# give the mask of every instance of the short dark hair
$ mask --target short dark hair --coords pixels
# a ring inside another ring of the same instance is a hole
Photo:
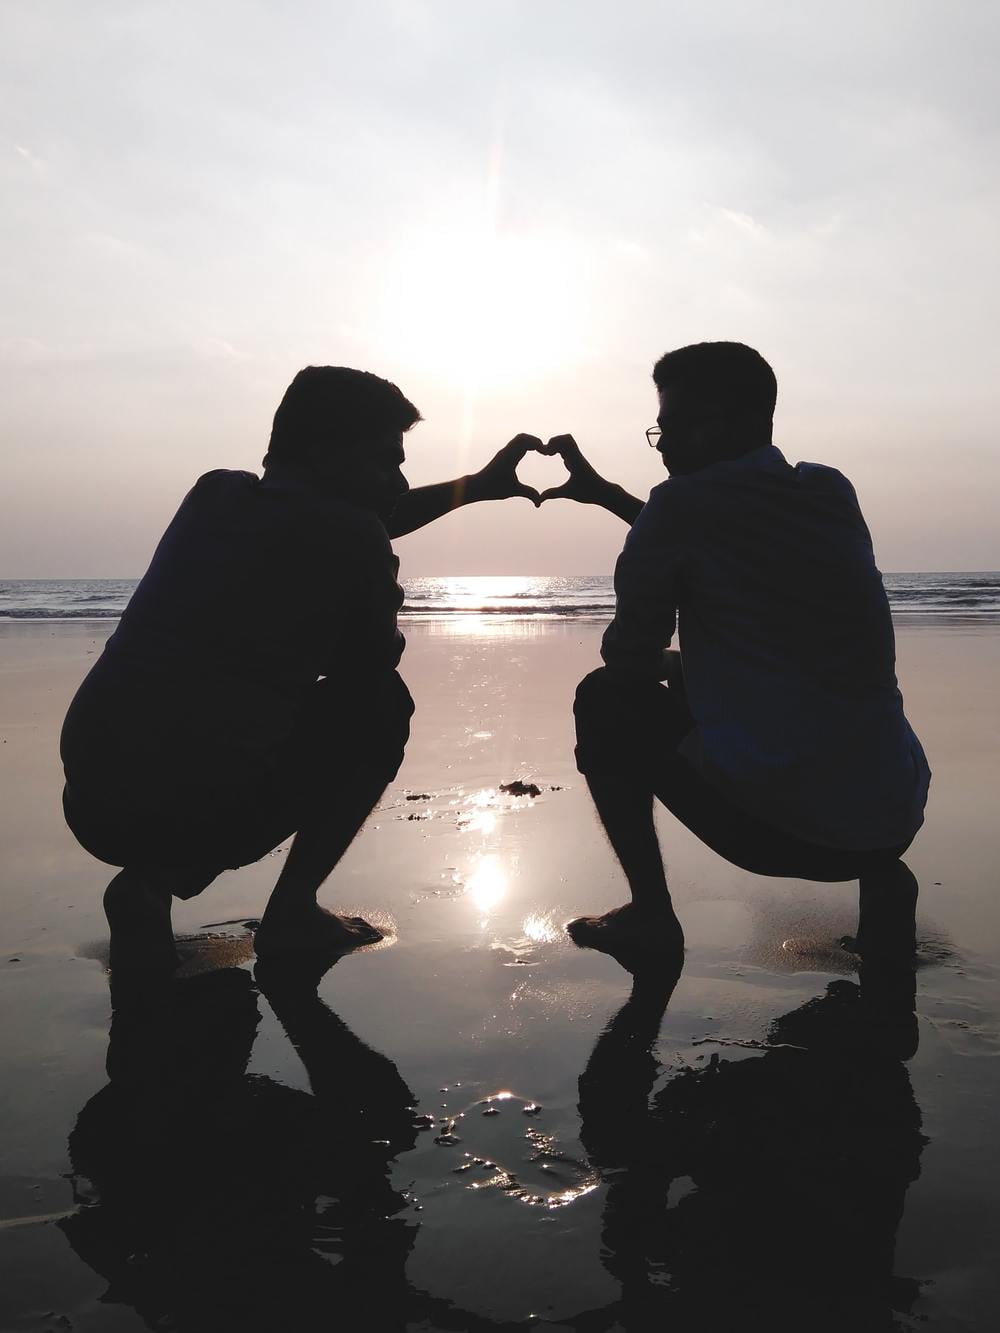
[[[265,464],[278,461],[301,462],[315,456],[317,448],[332,452],[355,441],[383,433],[405,432],[421,418],[419,411],[402,393],[396,385],[370,372],[339,366],[308,366],[298,372],[287,389],[275,413]]]
[[[653,378],[658,390],[677,388],[701,406],[710,407],[732,415],[751,414],[773,418],[777,393],[776,377],[770,365],[755,349],[737,342],[717,341],[689,345],[667,353],[657,361],[653,369]]]

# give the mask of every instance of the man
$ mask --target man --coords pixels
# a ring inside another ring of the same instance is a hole
[[[396,669],[405,643],[395,620],[403,599],[389,538],[416,530],[461,504],[538,494],[515,478],[516,465],[539,441],[519,435],[475,475],[410,491],[403,475],[403,436],[421,417],[396,386],[372,374],[342,367],[308,367],[295,376],[276,412],[262,479],[248,472],[218,470],[200,477],[167,529],[118,626],[70,707],[62,734],[66,820],[82,845],[100,859],[123,868],[105,892],[114,967],[129,963],[168,970],[177,963],[169,917],[172,896],[191,898],[225,869],[254,862],[295,832],[295,838],[255,936],[258,955],[308,949],[337,953],[381,938],[376,926],[320,909],[316,892],[348,847],[400,765],[414,706]]]
[[[632,526],[615,569],[616,615],[602,642],[603,667],[583,679],[576,696],[577,761],[631,889],[631,903],[568,926],[576,943],[612,952],[683,949],[683,935],[671,903],[651,811],[654,795],[707,844],[733,863],[757,873],[833,881],[861,878],[860,947],[875,950],[889,935],[878,923],[891,899],[892,939],[898,940],[898,899],[915,902],[915,883],[899,859],[922,822],[930,775],[921,746],[906,721],[894,671],[894,637],[885,593],[853,487],[837,470],[815,464],[789,465],[771,441],[777,381],[760,354],[739,343],[717,342],[684,347],[660,358],[652,372],[659,398],[658,424],[646,433],[670,474],[645,504],[596,474],[570,436],[556,437],[542,451],[561,454],[571,475],[565,484],[542,495],[601,505]],[[665,652],[677,626],[681,652]]]

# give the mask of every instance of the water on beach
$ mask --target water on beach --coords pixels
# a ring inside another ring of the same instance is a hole
[[[473,615],[534,618],[609,619],[614,610],[614,590],[611,575],[583,576],[462,576],[409,578],[405,583],[406,601],[401,615],[405,621],[448,619]],[[928,621],[958,623],[1000,621],[1000,572],[887,573],[884,577],[892,613],[899,622]],[[0,580],[0,620],[117,619],[137,584],[135,579],[106,580]],[[261,617],[267,617],[267,607],[261,606]]]
[[[625,888],[573,765],[571,701],[575,682],[597,664],[601,620],[591,615],[490,613],[488,604],[540,606],[547,580],[413,582],[404,671],[418,708],[403,769],[323,893],[325,902],[372,916],[388,939],[319,973],[274,974],[254,965],[251,934],[287,846],[174,908],[183,969],[167,998],[121,997],[112,1020],[101,892],[110,873],[76,846],[61,820],[56,742],[64,708],[115,619],[21,617],[0,625],[4,917],[0,1215],[0,1330],[274,1329],[477,1330],[986,1329],[1000,1321],[993,1240],[1000,1224],[995,1108],[1000,1091],[1000,918],[995,905],[995,795],[1000,768],[1000,635],[989,620],[897,618],[900,685],[935,772],[927,822],[906,860],[920,883],[917,970],[861,969],[848,941],[856,926],[856,886],[763,879],[722,863],[662,811],[659,823],[671,887],[688,942],[683,969],[633,981],[612,959],[573,947],[562,928],[569,917],[620,903]],[[962,576],[936,575],[909,599],[925,603]],[[598,580],[577,580],[581,605],[598,602]],[[445,598],[468,598],[461,612],[439,608]]]

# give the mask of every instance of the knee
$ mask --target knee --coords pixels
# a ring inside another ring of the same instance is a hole
[[[384,716],[387,724],[387,732],[393,741],[402,749],[409,738],[410,722],[415,710],[415,705],[407,686],[398,673],[393,672],[389,683]]]
[[[585,774],[621,769],[620,752],[625,734],[631,735],[633,728],[625,723],[621,683],[604,667],[589,673],[580,683],[575,693],[574,710],[577,743],[576,755],[578,770]]]
[[[390,684],[391,696],[394,702],[395,713],[408,724],[415,710],[414,702],[407,686],[398,672],[393,672],[390,678]]]
[[[574,711],[578,721],[582,719],[587,720],[606,711],[610,703],[618,692],[614,678],[610,674],[605,666],[591,672],[581,680],[575,692]]]
[[[375,720],[371,730],[371,753],[375,764],[390,781],[400,767],[410,732],[410,721],[414,712],[414,703],[407,687],[398,673],[393,672],[386,680],[369,715]]]

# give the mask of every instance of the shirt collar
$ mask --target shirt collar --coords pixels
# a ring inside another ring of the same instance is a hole
[[[764,445],[734,459],[723,460],[698,470],[697,477],[740,475],[751,473],[774,473],[787,469],[789,465],[780,450],[775,445]]]
[[[305,493],[315,497],[321,497],[325,500],[354,506],[354,502],[339,494],[333,484],[311,469],[287,462],[274,462],[267,465],[260,483],[265,489]]]
[[[284,490],[313,490],[317,489],[310,478],[304,470],[291,464],[278,462],[272,462],[267,465],[260,484],[267,489]]]

